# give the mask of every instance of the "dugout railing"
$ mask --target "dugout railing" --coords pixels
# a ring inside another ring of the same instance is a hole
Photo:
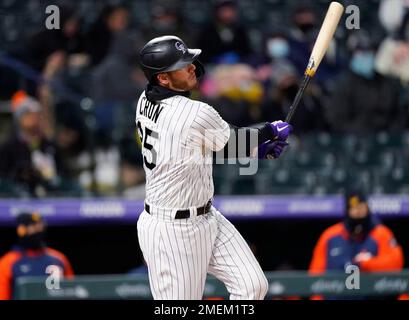
[[[311,276],[306,272],[302,271],[282,272],[265,272],[269,282],[269,289],[266,299],[271,299],[291,297],[304,298],[318,295],[347,298],[362,297],[377,298],[398,296],[404,294],[409,294],[409,269],[401,272],[363,274],[352,269],[347,273],[330,273],[320,276]],[[77,276],[71,280],[59,280],[55,277],[44,278],[32,277],[21,278],[17,280],[15,299],[31,299],[139,299],[152,299],[147,275],[96,275],[94,276]],[[212,277],[207,278],[204,294],[204,299],[228,299],[228,293],[223,283]]]

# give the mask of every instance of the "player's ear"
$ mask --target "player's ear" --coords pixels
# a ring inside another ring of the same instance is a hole
[[[167,73],[161,73],[157,75],[157,81],[159,85],[162,85],[167,86],[169,83],[169,77]]]

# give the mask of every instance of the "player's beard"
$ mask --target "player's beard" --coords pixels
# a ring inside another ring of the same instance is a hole
[[[171,82],[171,88],[177,91],[190,91],[198,87],[198,81],[195,74],[192,75],[185,79],[182,79],[175,77],[170,76]]]

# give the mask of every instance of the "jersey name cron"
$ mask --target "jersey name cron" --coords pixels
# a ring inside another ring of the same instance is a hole
[[[160,104],[154,103],[150,101],[145,97],[143,97],[141,102],[140,105],[139,114],[144,116],[156,123],[161,112],[162,112],[163,108]]]

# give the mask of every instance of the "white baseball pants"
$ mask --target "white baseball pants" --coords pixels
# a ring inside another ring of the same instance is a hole
[[[149,214],[144,210],[138,220],[137,226],[139,243],[148,267],[150,286],[154,299],[173,300],[197,300],[202,299],[207,273],[213,275],[224,283],[230,295],[230,299],[240,299],[247,300],[264,299],[268,289],[268,282],[258,262],[246,242],[234,226],[218,211],[212,206],[210,211],[206,214],[186,219],[173,219],[170,214]]]

